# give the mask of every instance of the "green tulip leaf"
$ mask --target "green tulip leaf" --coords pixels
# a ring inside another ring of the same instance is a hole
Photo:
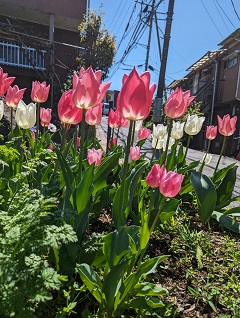
[[[235,166],[235,163],[232,164],[226,167],[219,170],[213,174],[212,179],[213,183],[215,184],[222,180],[225,176],[227,172]]]
[[[83,263],[76,266],[78,272],[83,282],[91,293],[99,303],[102,303],[102,284],[100,278],[96,272],[87,264],[85,263]]]
[[[191,181],[193,185],[196,195],[199,208],[199,214],[201,222],[204,223],[208,221],[212,214],[215,208],[217,198],[217,194],[214,185],[210,179],[205,175],[201,173],[196,171],[192,171],[191,176]]]
[[[134,291],[135,291],[137,296],[147,295],[148,296],[164,296],[168,295],[168,291],[167,289],[155,284],[147,282],[143,282],[145,283],[141,283],[134,286]]]
[[[225,214],[215,211],[214,212],[212,216],[215,219],[226,228],[233,232],[240,233],[240,223],[235,220],[229,216]]]

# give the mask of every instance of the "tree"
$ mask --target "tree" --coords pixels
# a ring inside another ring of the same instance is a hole
[[[94,11],[89,11],[89,14],[85,16],[82,22],[78,28],[80,32],[80,46],[86,49],[80,53],[78,59],[80,66],[83,66],[85,69],[92,65],[94,71],[98,70],[102,70],[102,78],[104,79],[107,77],[109,70],[113,63],[116,52],[116,46],[115,37],[110,34],[105,28],[105,26],[102,22],[102,13],[98,13]]]

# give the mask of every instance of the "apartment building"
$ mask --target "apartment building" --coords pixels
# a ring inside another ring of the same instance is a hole
[[[217,125],[217,115],[222,117],[226,114],[230,114],[230,116],[238,116],[237,127],[236,131],[233,136],[229,137],[227,142],[226,155],[236,157],[240,150],[240,63],[240,29],[237,29],[219,44],[219,50],[210,51],[188,68],[189,73],[184,78],[173,81],[167,88],[172,89],[181,86],[184,90],[190,90],[192,95],[197,96],[196,101],[202,101],[201,110],[206,118],[202,133],[193,138],[192,146],[198,149],[206,149],[205,128],[208,125]],[[221,149],[222,145],[223,136],[218,134],[217,138],[211,142],[211,153],[219,153]]]
[[[0,66],[11,76],[16,76],[15,83],[21,88],[25,87],[30,88],[33,80],[46,81],[54,88],[51,92],[51,103],[55,92],[59,91],[63,81],[67,78],[70,70],[79,67],[76,59],[80,51],[85,50],[79,46],[79,37],[78,26],[81,22],[87,8],[87,0],[4,0],[0,0]],[[24,96],[28,100],[30,97],[30,92],[26,92]]]

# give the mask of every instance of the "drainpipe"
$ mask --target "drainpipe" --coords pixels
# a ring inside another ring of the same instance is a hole
[[[212,102],[211,106],[210,121],[210,125],[212,125],[213,116],[214,108],[215,101],[216,89],[217,80],[218,64],[218,60],[216,60],[215,63],[215,71],[214,76],[213,89]]]
[[[240,73],[240,64],[239,62],[238,71],[237,81],[236,85],[235,98],[236,99],[240,101],[240,98],[238,98],[238,91],[239,87]]]

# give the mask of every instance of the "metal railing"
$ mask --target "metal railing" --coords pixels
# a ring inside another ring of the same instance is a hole
[[[46,50],[37,50],[28,46],[20,46],[13,43],[1,41],[0,44],[0,65],[8,65],[31,69],[46,70],[45,59]]]

